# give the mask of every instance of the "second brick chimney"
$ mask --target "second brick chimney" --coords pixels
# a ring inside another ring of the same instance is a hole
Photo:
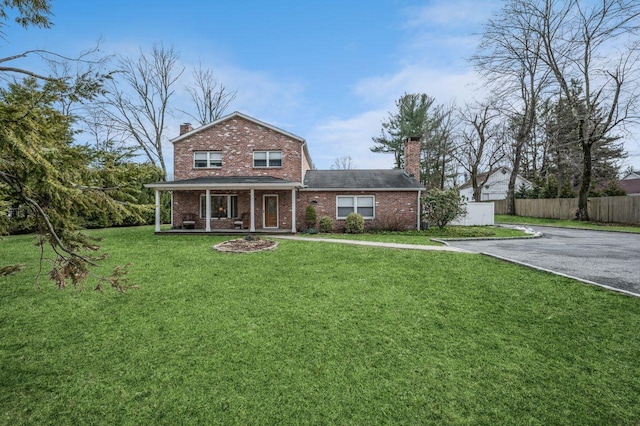
[[[180,125],[180,136],[189,132],[193,130],[191,123],[184,123]]]
[[[405,140],[404,145],[404,169],[407,174],[414,177],[415,181],[420,181],[420,165],[421,143],[421,137],[410,137]]]

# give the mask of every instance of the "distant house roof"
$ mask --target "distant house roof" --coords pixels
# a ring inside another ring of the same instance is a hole
[[[174,181],[150,183],[144,186],[151,188],[165,190],[191,190],[214,189],[249,189],[253,188],[260,189],[293,189],[301,186],[301,182],[294,182],[269,176],[241,176],[237,177],[231,176],[216,176],[214,177],[202,177],[190,179]]]
[[[640,179],[640,170],[632,170],[623,177],[622,180],[627,180]]]
[[[387,170],[308,170],[305,176],[303,190],[324,190],[335,191],[348,190],[352,191],[357,190],[367,190],[412,191],[425,190],[424,186],[408,175],[403,170],[395,169]]]
[[[625,180],[620,180],[618,183],[621,189],[622,188],[627,194],[628,195],[635,195],[640,194],[640,179],[623,179]]]

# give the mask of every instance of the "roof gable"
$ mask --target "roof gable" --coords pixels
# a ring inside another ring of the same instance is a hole
[[[640,170],[632,170],[623,177],[622,180],[627,180],[640,179]]]
[[[305,143],[305,139],[301,137],[288,132],[284,130],[239,112],[236,111],[210,123],[192,130],[175,138],[170,140],[174,144],[203,131],[205,131],[219,124],[234,118],[241,118],[284,135],[290,138],[297,140],[302,143]]]

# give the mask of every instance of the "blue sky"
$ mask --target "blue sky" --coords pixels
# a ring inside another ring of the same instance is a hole
[[[273,0],[269,1],[131,0],[53,0],[54,27],[48,30],[5,28],[6,41],[0,41],[0,57],[39,47],[73,55],[92,46],[100,38],[105,54],[118,53],[135,56],[141,48],[148,51],[156,43],[172,46],[180,53],[182,64],[188,68],[200,63],[212,69],[220,82],[239,94],[227,112],[237,110],[306,138],[316,167],[329,168],[337,157],[350,156],[358,169],[393,167],[393,156],[370,153],[371,137],[379,134],[382,120],[394,109],[394,101],[405,92],[423,92],[435,97],[438,103],[463,102],[484,95],[475,75],[466,60],[474,51],[482,24],[501,3],[496,0],[436,0],[428,1],[398,0],[347,1],[327,0],[297,1]],[[170,138],[177,136],[179,123],[192,120],[178,112],[169,122],[165,134]],[[178,87],[175,100],[177,108],[184,108],[188,99],[183,87]],[[637,141],[626,144],[634,156],[640,152]],[[640,163],[635,156],[627,162],[640,169]],[[171,145],[167,141],[165,155],[171,159]]]

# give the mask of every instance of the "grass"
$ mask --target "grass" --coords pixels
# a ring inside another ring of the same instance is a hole
[[[429,424],[637,424],[640,420],[640,357],[640,300],[474,254],[409,251],[282,240],[275,251],[246,254],[217,253],[210,248],[224,237],[200,236],[155,236],[151,227],[93,231],[107,237],[103,247],[112,254],[103,268],[131,261],[131,277],[140,288],[124,294],[56,290],[46,281],[39,292],[34,284],[38,253],[30,236],[10,237],[0,241],[0,264],[25,262],[25,270],[0,279],[0,424]]]
[[[524,224],[537,225],[544,225],[562,227],[566,227],[584,229],[624,232],[640,233],[640,226],[626,225],[621,225],[609,223],[591,222],[583,222],[575,220],[567,220],[527,217],[523,216],[495,215],[495,223],[502,223]]]
[[[374,241],[377,242],[411,244],[426,245],[442,245],[429,239],[434,238],[491,238],[522,237],[527,235],[521,231],[495,226],[472,226],[468,227],[458,226],[448,226],[441,229],[437,227],[433,227],[425,231],[406,231],[402,232],[386,231],[368,232],[364,234],[349,234],[343,233],[297,234],[300,236],[312,238],[344,239]]]

